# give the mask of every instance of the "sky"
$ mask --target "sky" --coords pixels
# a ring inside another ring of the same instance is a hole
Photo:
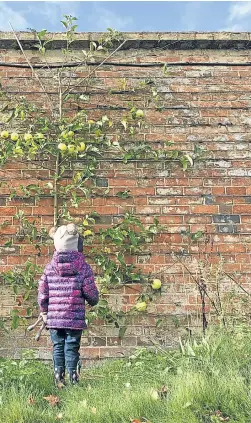
[[[60,21],[64,14],[70,14],[78,18],[78,31],[104,31],[109,27],[121,31],[161,31],[165,32],[192,31],[231,31],[236,32],[251,31],[251,1],[37,1],[0,1],[0,31],[10,31],[9,21],[16,30],[26,31],[29,27],[38,30],[46,29],[53,32],[63,31],[63,27]]]

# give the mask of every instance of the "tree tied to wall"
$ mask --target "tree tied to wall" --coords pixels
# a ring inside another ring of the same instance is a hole
[[[198,158],[201,152],[197,149],[193,154],[176,150],[170,142],[166,141],[161,148],[152,147],[149,143],[135,142],[135,136],[148,127],[145,109],[137,107],[133,99],[129,102],[122,118],[113,119],[107,115],[94,116],[87,110],[91,92],[95,86],[95,72],[125,44],[122,34],[110,28],[98,41],[90,42],[90,48],[77,53],[74,49],[75,32],[77,28],[76,17],[64,16],[62,23],[65,28],[65,47],[61,50],[64,62],[57,67],[50,66],[47,60],[47,50],[53,42],[46,30],[38,32],[32,29],[37,42],[33,47],[38,49],[43,59],[42,70],[34,69],[14,31],[16,39],[43,97],[43,104],[31,103],[25,95],[15,96],[2,88],[1,97],[3,122],[1,126],[0,141],[0,163],[2,167],[10,161],[20,162],[27,161],[30,168],[50,171],[50,179],[46,182],[40,177],[33,183],[21,184],[17,187],[10,187],[9,199],[34,197],[38,203],[42,198],[50,198],[53,203],[54,217],[52,224],[57,225],[72,221],[78,224],[85,241],[87,253],[99,268],[99,281],[103,295],[107,294],[110,288],[133,282],[139,282],[147,285],[144,294],[140,293],[136,306],[130,313],[145,311],[155,292],[160,292],[161,282],[158,277],[150,274],[145,275],[135,266],[127,262],[128,256],[140,253],[146,243],[151,243],[154,237],[161,229],[157,218],[152,225],[144,226],[140,220],[130,212],[125,212],[115,225],[95,232],[95,224],[100,216],[94,211],[82,217],[75,217],[75,210],[83,207],[92,197],[110,197],[109,187],[98,187],[95,182],[99,171],[99,165],[105,157],[107,161],[115,159],[126,164],[133,160],[140,160],[174,162],[181,165],[184,170],[193,165],[194,159]],[[3,273],[3,280],[12,285],[20,305],[25,306],[26,301],[30,301],[36,287],[36,275],[41,270],[29,260],[24,267]],[[40,227],[20,210],[15,217],[20,225],[15,240],[31,242],[35,247],[39,256],[47,237],[47,231]],[[145,105],[161,111],[161,101],[153,82],[143,80],[133,90],[133,96],[138,93],[145,98]],[[120,326],[119,319],[124,318],[125,312],[114,312],[109,306],[107,301],[104,297],[88,315],[89,320],[100,318]],[[17,327],[22,317],[16,307],[12,313],[12,327]],[[122,85],[107,92],[109,96],[116,92],[126,92],[127,82],[125,78]],[[130,197],[130,190],[115,193],[122,201]],[[25,314],[32,315],[33,309],[29,303]],[[76,71],[80,71],[86,75],[76,79]],[[5,247],[10,247],[15,241],[11,239],[6,242]],[[48,95],[52,85],[56,94]],[[89,64],[97,60],[101,61],[97,66]],[[1,226],[8,226],[8,219]]]

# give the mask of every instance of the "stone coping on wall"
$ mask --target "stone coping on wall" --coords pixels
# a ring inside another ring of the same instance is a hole
[[[134,49],[150,49],[157,48],[175,50],[208,49],[235,49],[240,50],[247,49],[251,49],[251,32],[161,32],[126,32],[122,34],[127,41],[122,47],[123,50]],[[104,33],[90,32],[75,33],[75,40],[71,47],[75,49],[81,49],[88,48],[91,40],[97,41]],[[0,32],[0,49],[12,49],[20,50],[13,32]],[[44,39],[53,38],[53,42],[47,45],[47,49],[59,49],[65,47],[66,43],[66,36],[64,32],[58,32],[50,33],[48,32]],[[32,32],[16,32],[24,49],[29,50],[35,49],[34,44],[38,42]]]

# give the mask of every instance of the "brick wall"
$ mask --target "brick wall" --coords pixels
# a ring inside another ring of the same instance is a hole
[[[182,231],[202,231],[210,235],[213,242],[211,258],[216,260],[220,252],[224,257],[227,272],[237,272],[239,281],[249,290],[250,278],[251,186],[250,182],[251,168],[250,125],[251,67],[244,64],[251,61],[250,34],[216,34],[141,33],[125,35],[130,39],[125,46],[112,60],[118,62],[150,63],[163,62],[168,64],[168,73],[164,75],[162,67],[146,67],[102,66],[95,74],[95,84],[88,94],[89,100],[85,107],[93,118],[106,114],[115,120],[123,116],[124,111],[106,109],[109,104],[127,108],[132,96],[136,106],[145,110],[148,127],[134,139],[136,143],[146,141],[156,145],[162,145],[164,141],[173,141],[176,149],[193,152],[195,144],[207,149],[207,160],[195,164],[194,168],[184,172],[177,165],[140,160],[133,161],[128,164],[104,158],[98,171],[99,184],[109,186],[111,198],[93,198],[85,206],[74,211],[76,215],[81,216],[94,209],[102,215],[98,226],[106,227],[115,222],[127,210],[132,211],[148,224],[157,216],[164,229],[140,256],[134,256],[133,260],[143,271],[162,272],[163,283],[162,296],[149,307],[149,315],[140,315],[133,318],[123,339],[119,339],[118,330],[111,325],[96,324],[84,335],[82,343],[82,357],[86,360],[109,357],[119,357],[137,346],[150,345],[153,338],[168,346],[174,343],[187,325],[193,326],[200,325],[200,299],[194,282],[181,266],[176,265],[166,271],[166,266],[173,263],[172,252],[189,251],[189,261],[199,256],[201,246],[196,243],[188,248],[188,240],[182,235]],[[49,228],[53,221],[53,206],[51,198],[44,196],[39,201],[34,198],[8,200],[8,188],[4,184],[0,189],[0,224],[7,220],[11,224],[1,228],[0,267],[1,273],[23,263],[30,257],[40,265],[46,265],[52,252],[52,245],[43,246],[42,256],[36,256],[34,248],[16,240],[11,248],[2,246],[17,232],[17,221],[13,217],[19,209],[25,210],[26,216],[36,220],[39,225]],[[35,103],[42,104],[47,101],[38,84],[32,79],[30,70],[11,67],[1,67],[1,84],[13,95],[24,94]],[[31,347],[38,350],[38,356],[43,359],[50,357],[50,341],[44,335],[38,345],[30,335],[25,335],[22,328],[11,335],[2,334],[0,355],[18,356],[22,348]],[[20,164],[13,162],[0,171],[1,182],[9,181],[14,186],[40,181],[44,183],[50,179],[49,171],[40,171],[35,165],[24,162]],[[123,78],[127,79],[127,90],[137,88],[141,80],[152,79],[164,106],[161,112],[152,107],[146,108],[140,92],[126,93],[119,89],[113,95],[109,89],[120,85]],[[19,51],[11,34],[3,32],[0,37],[0,62],[22,62],[26,60]],[[111,293],[108,297],[114,308],[128,310],[132,307],[137,297],[134,287],[126,286]],[[0,284],[0,316],[7,316],[14,305],[18,306],[9,288]],[[36,51],[31,49],[33,39],[31,34],[20,34],[27,55],[34,64],[42,60]],[[48,52],[47,60],[54,63],[63,60],[59,49],[62,44],[62,34],[55,34],[54,49]],[[79,34],[74,47],[76,51],[88,45],[89,34]],[[133,197],[124,200],[117,198],[115,193],[129,188]],[[79,67],[73,77],[77,80],[86,73]],[[39,74],[48,85],[48,74],[40,69]],[[49,94],[52,98],[56,89],[51,79]],[[156,328],[156,320],[163,318],[164,325]],[[190,62],[190,66],[175,65],[176,62]],[[214,66],[215,62],[221,62],[223,66]],[[81,168],[81,163],[75,163],[75,168]]]

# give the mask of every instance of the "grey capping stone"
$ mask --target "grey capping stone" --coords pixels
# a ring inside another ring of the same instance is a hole
[[[207,33],[186,32],[182,33],[172,32],[126,32],[123,37],[127,40],[120,50],[139,49],[150,49],[189,50],[194,49],[211,50],[224,49],[247,50],[251,48],[250,33],[246,32],[238,33],[215,32]],[[70,47],[76,50],[89,49],[90,41],[96,41],[104,34],[95,32],[80,32],[75,35],[75,39]],[[53,34],[52,40],[47,46],[47,50],[53,50],[65,48],[67,44],[65,33],[59,32],[52,33],[48,32],[44,38],[46,40],[51,38]],[[4,32],[0,31],[0,49],[13,50],[20,50],[12,32]],[[32,50],[37,51],[35,45],[38,42],[32,33],[22,31],[18,33],[18,37],[21,41],[24,50]],[[121,43],[119,42],[112,47],[116,48]]]

